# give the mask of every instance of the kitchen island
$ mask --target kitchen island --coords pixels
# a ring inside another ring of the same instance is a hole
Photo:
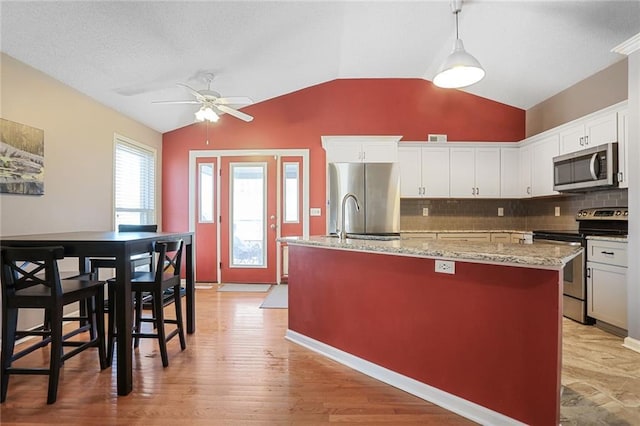
[[[580,252],[581,248],[528,244],[450,242],[411,240],[384,241],[349,239],[342,241],[333,237],[284,238],[289,248],[289,323],[287,338],[380,380],[483,424],[559,424],[560,395],[562,295],[561,286],[563,265]]]

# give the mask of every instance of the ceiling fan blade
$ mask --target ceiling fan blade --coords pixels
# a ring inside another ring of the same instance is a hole
[[[247,114],[234,109],[225,105],[216,105],[216,108],[223,112],[227,113],[233,116],[246,122],[249,122],[253,120],[253,117]]]
[[[216,104],[229,105],[244,105],[253,104],[253,100],[248,97],[243,97],[240,96],[236,97],[222,97],[215,100]]]
[[[177,83],[178,86],[185,88],[193,94],[199,102],[203,102],[206,100],[205,97],[196,90],[185,84],[181,83]]]
[[[157,104],[198,104],[202,103],[196,100],[180,100],[178,101],[152,101],[152,103]]]

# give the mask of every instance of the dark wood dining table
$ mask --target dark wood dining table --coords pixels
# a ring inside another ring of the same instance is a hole
[[[79,272],[84,273],[89,272],[88,257],[115,257],[116,271],[116,307],[132,306],[131,281],[131,255],[153,251],[155,241],[183,239],[184,243],[186,289],[186,325],[188,333],[195,333],[195,298],[193,232],[107,232],[80,231],[75,232],[40,234],[0,237],[0,246],[64,246],[65,257],[77,257],[79,261]],[[118,309],[116,314],[117,340],[117,387],[118,395],[128,395],[132,389],[132,328],[133,320],[132,309]]]

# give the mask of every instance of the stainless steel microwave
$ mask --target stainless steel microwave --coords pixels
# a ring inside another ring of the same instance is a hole
[[[618,144],[614,142],[555,157],[553,159],[554,182],[553,189],[560,192],[582,192],[597,189],[604,189],[617,186],[618,152]]]

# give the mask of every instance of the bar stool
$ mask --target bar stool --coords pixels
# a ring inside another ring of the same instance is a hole
[[[3,247],[0,252],[2,271],[1,277],[2,295],[2,346],[0,360],[2,371],[0,403],[6,400],[10,374],[40,374],[49,376],[47,404],[56,402],[60,370],[66,360],[89,348],[97,348],[101,370],[107,368],[104,340],[104,282],[86,279],[60,279],[57,261],[64,258],[64,249],[60,246],[53,247],[23,247],[17,248]],[[48,368],[13,367],[13,362],[35,351],[50,345],[50,359]],[[19,309],[43,309],[45,321],[43,327],[32,330],[18,330],[18,317]],[[74,330],[63,333],[63,320],[69,320],[63,316],[64,305],[79,302],[90,309],[85,317],[75,318],[80,323]],[[18,352],[14,353],[16,341],[26,336],[40,336],[43,337]],[[90,331],[88,340],[68,340],[85,331]],[[65,353],[64,347],[74,347]]]

